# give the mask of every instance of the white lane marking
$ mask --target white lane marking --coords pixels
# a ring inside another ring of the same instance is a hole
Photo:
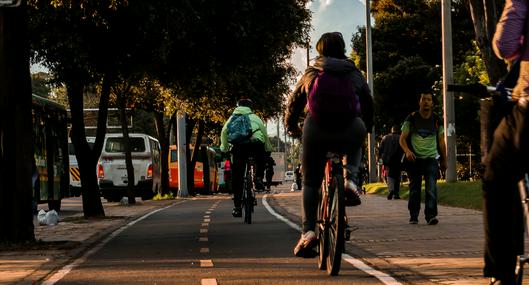
[[[210,217],[210,215],[204,215],[204,217],[203,215],[204,219],[209,219]]]
[[[208,214],[208,215],[212,213],[212,209],[209,210],[204,213],[207,214]]]
[[[208,227],[209,223],[202,223],[201,226],[204,227]]]
[[[292,228],[298,231],[301,231],[301,227],[297,224],[280,215],[271,208],[266,199],[268,195],[266,193],[262,198],[262,203],[269,212],[278,219],[282,221],[288,225]]]
[[[209,253],[209,248],[201,248],[200,251],[200,253]]]
[[[199,240],[201,242],[208,242],[208,237],[200,237]]]
[[[208,218],[205,218],[204,221],[205,222],[209,222],[212,221]]]
[[[389,275],[385,273],[378,270],[374,269],[360,260],[354,258],[347,254],[342,254],[342,258],[347,262],[351,264],[361,270],[375,277],[381,281],[385,284],[390,285],[399,285],[402,284]]]
[[[67,275],[73,269],[86,261],[88,257],[100,250],[104,246],[111,240],[126,229],[138,222],[160,211],[167,209],[183,202],[178,203],[174,203],[168,206],[156,210],[146,214],[141,217],[121,227],[113,232],[102,241],[91,249],[86,252],[80,257],[75,260],[71,263],[66,265],[41,284],[44,285],[53,285],[59,281]]]
[[[374,269],[358,259],[356,259],[351,256],[347,254],[342,254],[342,258],[349,263],[358,269],[367,273],[368,274],[373,276],[378,279],[383,283],[387,285],[402,285],[402,284],[389,275],[380,271]],[[284,222],[292,228],[298,231],[301,231],[301,227],[298,225],[292,222],[286,218],[280,215],[271,208],[266,199],[268,196],[266,193],[262,198],[262,203],[269,212],[274,216],[280,220]]]
[[[211,278],[207,279],[202,279],[201,281],[201,285],[216,285],[218,284],[216,280],[217,279]]]
[[[200,233],[207,233],[208,231],[208,229],[200,229]]]
[[[212,260],[200,260],[200,267],[214,267]]]

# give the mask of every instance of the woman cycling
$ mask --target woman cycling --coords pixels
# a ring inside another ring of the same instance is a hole
[[[319,190],[322,182],[326,158],[326,154],[330,151],[346,155],[347,159],[346,167],[346,199],[356,188],[362,152],[361,148],[366,134],[366,129],[371,131],[373,123],[373,101],[366,81],[352,61],[345,56],[345,43],[341,34],[337,32],[323,34],[317,43],[316,48],[319,55],[315,60],[314,65],[307,68],[304,74],[289,97],[285,117],[285,125],[290,136],[301,137],[301,130],[298,124],[298,120],[308,102],[309,111],[304,121],[303,128],[303,140],[302,167],[304,171],[302,192],[303,196],[302,207],[302,232],[300,240],[294,249],[294,255],[303,257],[316,256],[314,249],[316,242],[315,231]],[[350,98],[350,102],[337,102],[345,98]],[[341,96],[344,91],[353,94],[343,94],[348,96]],[[326,112],[325,108],[333,108]],[[321,96],[319,100],[316,95]]]

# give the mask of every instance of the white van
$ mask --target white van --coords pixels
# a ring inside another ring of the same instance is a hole
[[[73,144],[68,137],[68,145],[69,161],[70,183],[70,192],[75,196],[80,196],[81,192],[81,181],[80,172]],[[95,137],[86,137],[86,139],[91,149],[95,141]]]
[[[130,133],[129,136],[129,143],[131,151],[133,168],[134,168],[134,181],[136,196],[141,196],[142,200],[151,199],[158,190],[161,185],[161,162],[160,145],[158,140],[145,134]],[[128,183],[125,157],[123,135],[117,134],[106,134],[102,152],[98,164],[98,180],[99,186],[102,196],[110,202],[120,201],[122,197],[127,196],[127,187]]]

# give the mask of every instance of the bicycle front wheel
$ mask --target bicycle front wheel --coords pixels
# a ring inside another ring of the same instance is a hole
[[[341,265],[342,254],[344,250],[345,236],[345,209],[344,186],[343,176],[339,175],[335,175],[331,184],[332,189],[329,192],[329,216],[328,241],[327,246],[328,246],[327,269],[328,274],[333,276],[338,275]]]
[[[319,251],[318,260],[318,269],[323,270],[327,270],[327,261],[326,261],[328,254],[328,249],[327,245],[328,237],[328,228],[325,219],[325,214],[327,211],[328,201],[326,198],[328,197],[323,194],[326,193],[326,186],[324,181],[322,187],[320,194],[318,205],[318,207],[316,233],[318,240],[318,253]]]

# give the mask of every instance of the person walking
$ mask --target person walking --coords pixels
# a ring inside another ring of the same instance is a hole
[[[257,190],[264,190],[263,178],[264,172],[264,168],[265,152],[272,152],[272,146],[268,136],[266,127],[260,118],[252,112],[251,107],[253,103],[251,99],[243,98],[237,102],[237,106],[230,117],[223,126],[221,133],[221,144],[220,148],[222,152],[228,152],[231,144],[231,152],[233,157],[231,166],[232,172],[232,185],[234,196],[234,207],[232,213],[234,217],[242,217],[242,195],[245,166],[250,156],[254,158],[256,165],[254,183]],[[244,131],[240,126],[247,125],[249,134],[244,134],[244,140],[234,134]],[[236,120],[241,120],[240,123],[235,124]],[[241,121],[247,119],[247,124]],[[234,138],[230,143],[229,138]]]
[[[399,143],[400,137],[400,131],[399,126],[393,125],[391,129],[391,133],[384,136],[379,146],[379,156],[382,160],[383,165],[387,173],[388,196],[387,197],[388,200],[395,199],[401,199],[399,194],[400,190],[401,170],[401,160],[403,153],[403,151]]]
[[[336,32],[322,34],[316,45],[316,49],[319,55],[312,66],[309,66],[289,97],[285,117],[285,127],[290,136],[299,138],[303,132],[302,143],[303,149],[301,162],[303,171],[302,186],[302,234],[294,249],[294,255],[301,257],[313,257],[317,254],[314,249],[316,245],[316,237],[315,232],[319,191],[323,177],[327,153],[331,151],[346,154],[347,161],[345,167],[346,171],[345,182],[346,205],[353,202],[354,192],[358,196],[359,171],[362,155],[362,146],[367,131],[371,131],[373,124],[373,102],[367,82],[352,60],[347,59],[345,52],[345,43],[341,34]],[[298,120],[308,104],[308,111],[303,124],[303,131],[299,127]]]
[[[274,172],[274,167],[276,164],[270,153],[267,153],[265,161],[265,168],[266,186],[267,190],[265,191],[270,192],[273,178]]]
[[[409,224],[417,224],[420,210],[422,177],[424,176],[425,188],[425,207],[424,211],[426,222],[430,225],[435,225],[438,223],[437,194],[436,184],[439,168],[439,164],[438,160],[440,157],[440,165],[443,172],[446,170],[446,148],[444,140],[444,130],[442,121],[437,115],[433,113],[434,102],[432,93],[424,93],[420,95],[419,106],[419,110],[412,113],[407,116],[401,128],[402,133],[399,140],[400,145],[405,153],[406,159],[405,163],[410,182],[409,186],[410,190],[409,194],[408,207],[410,215]]]
[[[301,164],[298,164],[294,171],[295,181],[297,188],[296,190],[301,190],[302,188],[302,179]]]
[[[528,110],[529,94],[529,29],[527,28],[529,5],[526,0],[506,0],[502,15],[497,25],[495,34],[492,41],[492,46],[497,56],[510,62],[520,61],[520,71],[518,79],[512,93],[512,104],[495,130],[490,148],[484,160],[485,171],[482,183],[484,202],[484,229],[485,233],[484,276],[491,277],[491,284],[500,285],[508,285],[515,284],[514,272],[516,265],[517,256],[524,253],[524,220],[521,200],[518,189],[518,183],[529,170],[529,114]]]

